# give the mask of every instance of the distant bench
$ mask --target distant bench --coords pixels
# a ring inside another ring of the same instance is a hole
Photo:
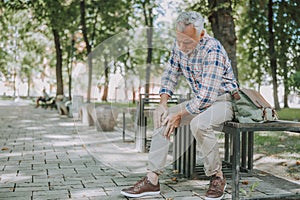
[[[65,95],[57,95],[56,100],[56,106],[58,111],[60,115],[68,115],[69,113],[69,106],[71,103],[70,99],[69,98],[64,96]]]
[[[239,188],[240,172],[241,168],[251,171],[253,168],[253,156],[254,136],[254,132],[261,131],[287,131],[300,132],[300,123],[291,121],[283,121],[278,121],[262,123],[245,123],[245,124],[234,122],[225,122],[222,132],[226,133],[225,134],[225,156],[224,161],[232,165],[232,199],[239,199]],[[178,128],[175,133],[174,144],[174,152],[173,150],[175,160],[173,168],[187,177],[191,177],[191,175],[195,172],[196,162],[196,143],[194,139],[188,126],[183,126],[185,127]]]
[[[38,100],[38,105],[41,106],[41,107],[46,109],[51,108],[51,109],[56,108],[56,103],[55,99],[57,98],[54,97],[50,97],[45,100]]]

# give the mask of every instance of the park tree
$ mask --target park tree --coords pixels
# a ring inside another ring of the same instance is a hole
[[[156,63],[157,59],[160,59],[161,57],[165,58],[164,54],[167,52],[163,50],[158,48],[157,49],[157,44],[154,44],[158,37],[162,37],[164,35],[170,36],[170,32],[166,30],[172,28],[166,24],[160,24],[157,22],[158,18],[164,16],[166,12],[165,8],[161,7],[162,1],[160,0],[148,0],[138,1],[134,0],[133,3],[134,7],[134,11],[133,22],[135,27],[141,27],[145,28],[145,35],[147,47],[146,46],[147,52],[143,52],[148,56],[145,57],[145,61],[141,60],[137,63],[145,63],[146,68],[145,69],[143,79],[145,79],[145,93],[149,95],[150,87],[150,82],[152,72],[154,76],[156,70],[151,70],[151,66]],[[167,2],[169,9],[176,3],[172,2]],[[161,44],[161,47],[165,45]]]
[[[0,25],[2,32],[0,40],[1,45],[0,52],[0,74],[2,79],[5,79],[6,71],[6,59],[8,55],[7,56],[7,51],[5,51],[4,44],[6,40],[7,42],[7,34],[4,34],[8,32],[8,26],[6,22],[7,17],[6,13],[7,11],[5,7],[3,2],[1,0],[0,5]]]
[[[27,9],[24,5],[20,5],[9,2],[6,4],[2,4],[1,8],[2,12],[1,22],[0,25],[3,31],[0,43],[2,47],[1,51],[5,52],[1,61],[2,65],[1,72],[4,81],[11,86],[15,96],[19,86],[14,82],[18,79],[22,83],[27,82],[28,87],[27,95],[30,96],[30,89],[33,85],[31,81],[33,77],[43,73],[41,69],[45,64],[46,66],[45,60],[51,61],[51,53],[46,54],[46,49],[51,49],[51,45],[49,45],[49,33],[44,29],[44,25],[39,23],[33,16],[31,11]],[[45,73],[43,76],[47,76]]]
[[[235,29],[235,24],[233,16],[232,1],[233,0],[208,0],[208,6],[210,11],[210,15],[208,16],[215,37],[219,40],[226,50],[231,61],[231,63],[236,79],[238,79],[237,59],[236,56],[236,41],[237,39]]]
[[[91,53],[91,46],[90,41],[88,37],[88,33],[86,22],[86,4],[85,0],[80,0],[80,22],[83,35],[84,41],[86,46],[86,50],[87,56]],[[91,91],[92,83],[92,64],[91,57],[88,57],[88,82],[87,95],[87,101],[89,104],[90,100]],[[97,13],[96,16],[97,18]]]
[[[276,48],[278,53],[277,56],[278,59],[279,73],[283,80],[284,90],[284,108],[289,107],[288,102],[288,96],[293,88],[293,84],[290,83],[296,83],[290,79],[293,79],[292,75],[296,73],[299,63],[297,63],[297,59],[300,55],[299,56],[300,50],[299,51],[300,43],[300,28],[299,30],[300,25],[299,21],[300,13],[296,12],[297,8],[300,9],[300,5],[292,1],[283,0],[276,2],[275,7],[278,8],[276,16],[277,22],[274,26],[274,29],[277,36]]]
[[[265,16],[266,8],[262,6],[266,4],[257,4],[252,0],[245,0],[239,8],[241,10],[239,14],[239,20],[237,20],[237,26],[240,27],[238,34],[238,38],[239,38],[237,47],[238,49],[238,59],[240,75],[240,81],[241,83],[250,85],[250,87],[258,86],[258,90],[260,90],[261,85],[264,84],[266,72],[267,67],[268,69],[267,52],[267,46],[266,42],[267,38],[267,30],[263,22],[266,18]]]
[[[40,21],[40,23],[44,24],[48,27],[52,34],[55,48],[56,60],[56,76],[57,92],[56,90],[57,95],[64,95],[63,74],[63,53],[68,51],[63,51],[63,37],[68,29],[74,27],[73,21],[77,21],[76,20],[77,15],[75,7],[76,6],[75,1],[69,1],[47,0],[38,0],[34,1],[28,1],[24,2],[28,7],[28,9],[31,9],[35,18]]]
[[[277,71],[277,67],[278,69],[275,48],[275,43],[274,24],[274,17],[273,4],[273,0],[269,0],[268,5],[268,18],[267,16],[268,22],[268,41],[269,49],[268,47],[269,53],[270,64],[272,80],[273,88],[273,93],[274,103],[275,109],[280,109],[280,107],[278,97],[278,90]]]
[[[288,103],[287,99],[290,89],[290,82],[291,74],[298,68],[297,59],[299,56],[299,13],[295,12],[300,6],[294,1],[262,1],[258,2],[254,0],[245,1],[246,6],[242,7],[241,17],[238,24],[240,28],[239,35],[239,53],[240,71],[249,73],[242,73],[242,79],[256,85],[267,84],[271,82],[273,86],[273,96],[275,108],[279,109],[278,91],[277,93],[278,84],[280,84],[280,80],[282,80],[284,87],[284,107],[288,107]]]
[[[15,96],[16,92],[15,81],[16,78],[17,66],[16,67],[18,55],[17,57],[18,40],[19,32],[19,27],[13,25],[17,25],[18,23],[14,17],[14,11],[8,6],[7,6],[2,2],[1,1],[0,25],[2,32],[0,40],[1,40],[0,56],[1,56],[0,66],[1,74],[1,78],[5,81],[6,85],[8,85],[13,89],[13,93]]]
[[[90,96],[91,92],[92,82],[93,66],[92,57],[93,56],[91,53],[95,47],[95,45],[101,44],[105,40],[120,32],[129,29],[128,18],[131,13],[131,6],[130,1],[127,2],[119,0],[117,1],[101,1],[97,2],[89,0],[80,0],[80,23],[83,35],[84,41],[86,45],[86,55],[88,59],[88,66],[89,70],[88,85],[87,101],[90,102]],[[104,66],[103,75],[105,78],[104,89],[104,93],[102,97],[102,101],[107,101],[110,69],[108,60],[110,60],[108,51],[108,54],[102,54],[102,66]]]
[[[146,34],[147,40],[147,51],[146,68],[146,72],[145,77],[146,81],[145,88],[145,93],[149,95],[150,80],[151,66],[153,50],[152,49],[153,31],[153,23],[154,19],[153,12],[153,8],[155,5],[155,3],[154,2],[150,2],[150,0],[143,0],[145,1],[141,1],[141,5],[143,12],[144,18],[144,22],[147,29],[146,31],[147,35]]]
[[[238,80],[237,58],[236,57],[236,42],[237,40],[235,28],[234,13],[233,9],[232,0],[207,0],[205,1],[196,1],[191,4],[189,8],[199,12],[202,14],[207,16],[211,25],[212,30],[215,38],[219,40],[226,50],[231,61],[232,67],[235,75]]]

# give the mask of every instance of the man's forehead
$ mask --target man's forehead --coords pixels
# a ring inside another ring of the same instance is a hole
[[[179,39],[192,39],[192,37],[182,32],[176,31],[176,38]]]
[[[194,28],[191,26],[187,26],[183,31],[176,29],[176,34],[178,38],[178,36],[181,37],[193,37],[194,32]]]

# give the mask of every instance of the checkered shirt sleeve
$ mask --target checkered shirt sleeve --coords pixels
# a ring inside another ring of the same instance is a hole
[[[171,55],[169,60],[167,63],[166,69],[165,69],[161,79],[161,84],[160,95],[163,94],[167,94],[170,96],[172,96],[174,92],[175,88],[177,84],[178,78],[182,73],[182,71],[180,67],[178,55],[176,54],[175,47],[174,47],[171,53]]]

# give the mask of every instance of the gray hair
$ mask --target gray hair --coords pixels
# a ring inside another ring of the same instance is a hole
[[[176,21],[176,27],[178,31],[183,32],[188,25],[191,24],[194,26],[198,34],[200,35],[201,32],[204,28],[204,20],[201,14],[197,12],[191,11],[187,12],[182,12],[178,17]]]

